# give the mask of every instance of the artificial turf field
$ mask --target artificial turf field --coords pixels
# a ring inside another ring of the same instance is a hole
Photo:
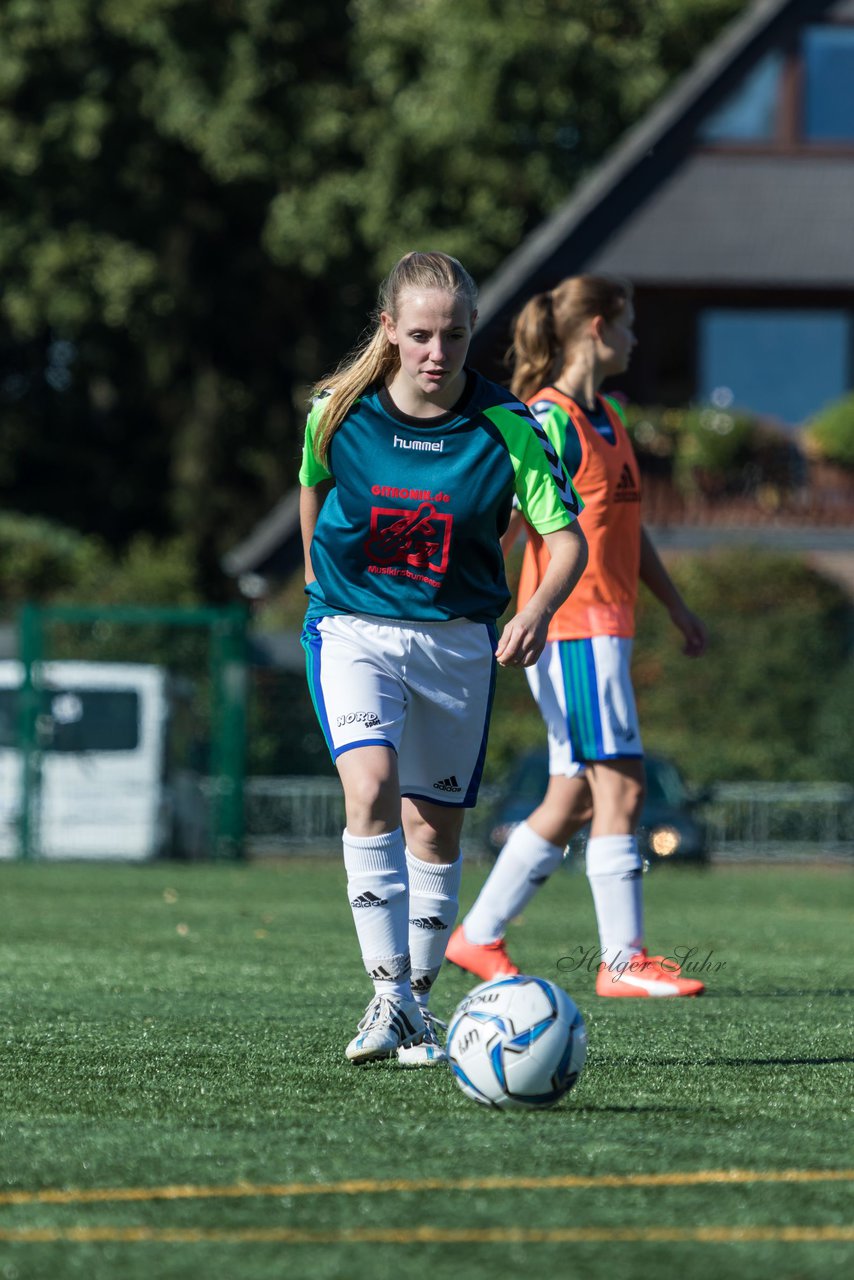
[[[852,1086],[851,872],[847,869],[770,867],[657,870],[645,882],[650,949],[698,948],[694,961],[707,963],[708,994],[700,1000],[606,1000],[595,997],[593,967],[573,965],[596,936],[585,877],[562,871],[510,930],[510,948],[527,970],[563,983],[586,1017],[591,1048],[581,1081],[558,1108],[540,1113],[496,1113],[465,1099],[446,1070],[406,1071],[391,1062],[353,1069],[342,1056],[371,992],[360,969],[341,867],[336,860],[289,860],[258,866],[2,865],[2,992],[0,1044],[0,1278],[10,1280],[312,1277],[490,1277],[517,1272],[595,1278],[831,1277],[846,1273],[854,1256],[853,1161],[850,1147]],[[433,1000],[445,1017],[473,982],[454,969],[444,971]],[[463,906],[474,898],[486,869],[473,865],[464,878]]]

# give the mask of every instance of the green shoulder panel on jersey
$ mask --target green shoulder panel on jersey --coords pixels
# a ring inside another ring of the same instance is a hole
[[[624,427],[628,428],[628,421],[624,406],[614,396],[604,395],[602,397],[607,403],[610,408],[614,411]]]
[[[542,535],[564,527],[577,517],[584,505],[561,463],[559,455],[550,437],[532,416],[520,413],[509,407],[495,406],[482,411],[501,434],[512,462],[516,479],[516,491],[523,514],[535,530]]]
[[[331,471],[319,461],[316,455],[314,445],[315,437],[321,420],[323,403],[326,397],[322,396],[317,398],[312,404],[307,418],[301,466],[298,477],[301,484],[307,487],[312,487],[323,481],[331,478]]]

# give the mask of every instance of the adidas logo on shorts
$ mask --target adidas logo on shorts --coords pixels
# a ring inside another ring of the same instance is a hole
[[[352,908],[368,908],[388,905],[387,900],[381,898],[377,895],[367,890],[349,902]]]
[[[458,793],[462,790],[457,781],[455,774],[438,781],[433,784],[433,788],[441,791]]]

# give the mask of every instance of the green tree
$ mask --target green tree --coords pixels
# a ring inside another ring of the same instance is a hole
[[[45,519],[22,517],[3,512],[0,516],[0,607],[7,615],[25,601],[35,600],[44,602],[64,592],[72,592],[80,580],[103,583],[110,561],[106,550],[98,541]]]
[[[26,601],[44,604],[126,604],[190,606],[200,604],[188,543],[178,538],[155,544],[150,535],[140,534],[115,555],[97,536],[85,535],[45,519],[6,513],[0,514],[0,603],[7,614]]]
[[[138,531],[187,533],[207,593],[217,590],[219,557],[295,479],[306,388],[357,338],[380,277],[402,249],[436,244],[460,255],[483,278],[694,58],[743,0],[476,0],[329,0],[296,8],[287,0],[6,0],[0,9],[0,156],[6,192],[0,216],[0,415],[0,499],[121,543]]]

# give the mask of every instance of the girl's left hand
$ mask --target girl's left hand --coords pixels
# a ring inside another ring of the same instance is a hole
[[[536,662],[544,648],[548,627],[547,618],[532,618],[525,609],[509,620],[501,634],[496,651],[496,659],[501,666],[531,666]]]

